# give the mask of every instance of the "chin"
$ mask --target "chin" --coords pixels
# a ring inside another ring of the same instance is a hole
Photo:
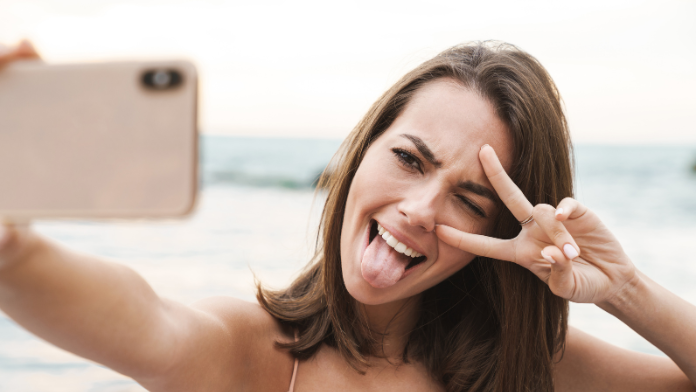
[[[362,304],[369,305],[378,305],[390,302],[386,297],[385,293],[379,293],[378,290],[372,287],[364,281],[360,282],[350,282],[346,281],[346,288],[350,295],[357,301]],[[361,279],[353,279],[357,281]]]

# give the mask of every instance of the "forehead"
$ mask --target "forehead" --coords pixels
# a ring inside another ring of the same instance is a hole
[[[387,132],[395,136],[399,134],[412,134],[422,139],[433,151],[438,159],[446,164],[449,162],[467,165],[474,162],[478,165],[478,151],[482,145],[489,144],[494,148],[505,169],[510,170],[512,147],[510,138],[506,125],[497,116],[491,103],[476,92],[451,79],[438,79],[423,86],[416,92],[409,103]]]

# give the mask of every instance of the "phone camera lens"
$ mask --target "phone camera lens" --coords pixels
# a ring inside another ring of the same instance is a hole
[[[146,88],[156,90],[165,90],[174,88],[178,86],[182,83],[182,74],[178,71],[171,69],[157,69],[145,71],[142,77],[142,83]]]
[[[164,71],[158,71],[156,72],[155,72],[152,78],[153,83],[156,87],[161,88],[165,88],[170,84],[171,78],[168,72]]]

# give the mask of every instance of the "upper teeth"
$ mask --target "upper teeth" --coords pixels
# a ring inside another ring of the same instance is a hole
[[[378,223],[377,224],[379,233],[389,246],[393,248],[398,252],[404,254],[413,258],[419,257],[423,255],[415,251],[411,248],[400,242],[395,238],[385,229]]]

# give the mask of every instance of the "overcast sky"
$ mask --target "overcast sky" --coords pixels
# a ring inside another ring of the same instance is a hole
[[[558,85],[565,102],[574,140],[579,142],[618,143],[696,143],[696,1],[517,1],[363,1],[341,2],[319,1],[173,1],[151,0],[126,1],[104,0],[0,0],[0,42],[11,43],[24,36],[32,39],[49,62],[95,61],[130,58],[189,58],[197,64],[201,77],[201,127],[204,132],[237,134],[344,137],[357,122],[373,101],[406,71],[445,48],[464,41],[494,39],[511,42],[537,57],[549,70]]]

